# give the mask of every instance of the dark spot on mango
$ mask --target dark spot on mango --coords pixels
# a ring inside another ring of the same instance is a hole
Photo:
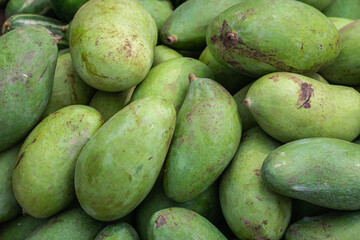
[[[16,164],[15,165],[14,169],[17,167],[24,156],[25,152],[23,152],[20,156]]]
[[[300,92],[299,97],[297,103],[298,109],[302,108],[302,107],[306,109],[309,108],[311,108],[311,97],[312,97],[314,93],[314,89],[312,88],[312,84],[309,84],[305,82],[306,83],[301,83],[301,88],[299,92]]]
[[[169,214],[165,214],[158,216],[158,217],[155,221],[156,225],[155,228],[159,228],[161,226],[165,225],[167,222],[166,215],[167,215]]]

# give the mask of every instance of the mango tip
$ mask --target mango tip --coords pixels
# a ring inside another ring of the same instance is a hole
[[[169,44],[174,44],[178,41],[177,40],[176,36],[172,35],[171,35],[167,37],[166,40]]]
[[[249,100],[245,99],[243,102],[243,105],[247,108],[248,108],[250,103]]]
[[[197,79],[197,76],[195,74],[191,73],[188,75],[189,81],[191,83]]]

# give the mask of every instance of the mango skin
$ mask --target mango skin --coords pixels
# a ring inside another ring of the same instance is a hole
[[[21,209],[19,205],[14,196],[12,188],[12,173],[14,165],[16,161],[17,156],[20,149],[21,145],[18,144],[0,153],[0,223],[8,221],[12,219],[21,213]]]
[[[103,122],[100,114],[94,109],[87,106],[79,105],[74,105],[62,109],[50,115],[37,125],[28,136],[22,146],[18,155],[17,161],[14,167],[12,182],[15,197],[25,212],[35,217],[42,218],[51,216],[57,213],[66,207],[72,201],[75,196],[74,186],[73,181],[76,162],[81,150],[93,134],[99,129]]]
[[[176,207],[185,208],[193,211],[201,215],[214,224],[219,221],[219,216],[221,216],[221,210],[219,201],[218,186],[218,181],[213,184],[194,199],[186,202],[180,203],[174,201],[166,197],[163,189],[162,182],[158,182],[146,198],[137,209],[136,216],[137,228],[142,240],[148,240],[147,235],[147,226],[152,215],[156,212],[163,209],[171,207]]]
[[[148,240],[163,240],[176,239],[199,240],[228,240],[218,229],[202,216],[190,210],[183,208],[178,208],[174,207],[161,210],[156,212],[151,218],[148,225]]]
[[[0,86],[0,102],[2,106],[0,109],[0,151],[12,146],[22,138],[36,125],[44,111],[48,102],[51,92],[58,51],[55,40],[51,37],[51,32],[45,28],[40,26],[28,26],[7,33],[0,37]]]
[[[239,117],[235,100],[223,87],[213,80],[204,78],[198,78],[191,83],[183,104],[179,112],[174,137],[166,160],[164,178],[164,189],[167,196],[177,202],[183,202],[191,200],[195,198],[216,180],[227,166],[235,154],[239,144],[241,136],[241,122]]]
[[[273,192],[267,187],[261,177],[261,167],[265,159],[269,153],[279,147],[281,144],[267,135],[261,128],[257,127],[245,132],[236,155],[222,177],[220,183],[220,202],[224,216],[229,226],[239,239],[281,239],[290,222],[291,214],[291,199]]]
[[[70,49],[73,62],[75,68],[80,77],[89,85],[102,91],[117,92],[131,88],[141,82],[145,77],[149,71],[152,65],[154,56],[154,50],[157,40],[157,30],[155,22],[152,17],[142,5],[135,0],[94,0],[88,2],[82,6],[76,14],[71,24],[70,33]]]
[[[247,94],[244,102],[261,128],[271,136],[280,141],[285,143],[299,139],[314,137],[329,137],[353,141],[360,133],[360,94],[351,87],[340,86],[323,83],[301,75],[290,73],[273,73],[264,76],[256,81],[249,90]]]
[[[323,12],[326,16],[331,17],[338,17],[351,19],[355,20],[360,18],[360,2],[357,0],[332,0],[331,4],[323,10]]]
[[[329,6],[331,4],[332,0],[298,0],[300,1],[316,8],[319,10],[322,10]]]
[[[140,239],[137,233],[134,228],[130,225],[126,223],[117,223],[119,224],[115,224],[109,225],[102,230],[100,232],[96,237],[95,240],[140,240]]]
[[[46,107],[45,111],[43,115],[44,118],[50,114],[64,107],[71,105],[78,105],[76,104],[88,105],[94,93],[94,89],[85,83],[78,75],[73,67],[70,52],[58,57],[54,78],[53,85],[49,101]]]
[[[155,47],[154,54],[154,60],[152,68],[160,64],[161,63],[174,58],[181,57],[182,57],[182,55],[176,51],[166,46],[162,45],[159,45]]]
[[[353,20],[345,18],[329,17],[329,18],[338,30],[339,30],[343,27],[353,22]]]
[[[192,73],[199,77],[210,78],[214,77],[212,70],[200,61],[191,58],[179,57],[165,62],[153,68],[142,82],[142,83],[137,86],[132,97],[132,102],[140,98],[157,95],[167,100],[173,104],[177,112],[179,111],[182,105],[189,87],[189,74]]]
[[[207,44],[211,53],[218,62],[233,68],[251,77],[260,77],[266,74],[281,71],[299,73],[314,73],[334,62],[339,53],[340,49],[339,33],[330,20],[324,15],[316,9],[308,5],[298,1],[280,0],[268,1],[270,0],[256,0],[250,1],[244,0],[239,4],[228,9],[215,18],[209,25],[207,35]],[[306,19],[306,24],[301,23]]]
[[[32,14],[46,15],[51,14],[52,10],[50,4],[50,0],[9,0],[7,5],[6,6],[5,12],[6,18],[8,18],[16,14],[23,14],[27,13]]]
[[[312,203],[324,207],[340,210],[356,210],[360,209],[360,194],[358,190],[358,181],[360,174],[358,170],[360,166],[360,150],[359,145],[339,139],[329,138],[309,138],[291,142],[284,145],[271,152],[265,160],[261,170],[261,174],[266,184],[273,190],[283,195]]]
[[[94,219],[87,215],[82,209],[78,208],[79,209],[74,209],[63,212],[53,217],[49,220],[43,225],[35,230],[26,240],[46,240],[50,239],[55,240],[71,239],[84,240],[94,239],[98,233],[105,225],[105,224]]]
[[[83,209],[92,217],[104,221],[110,221],[118,219],[130,213],[147,196],[154,184],[165,159],[175,127],[176,113],[171,103],[156,97],[147,97],[133,102],[121,110],[102,126],[99,130],[90,140],[83,149],[78,159],[75,172],[75,187],[77,197]]]
[[[331,83],[354,86],[355,85],[360,85],[360,64],[358,58],[360,51],[360,19],[347,25],[339,30],[341,42],[341,49],[340,53],[338,57],[333,64],[326,68],[319,72]]]
[[[354,211],[356,212],[341,213],[341,212],[310,218],[306,218],[295,223],[290,226],[287,231],[285,235],[285,240],[296,240],[309,239],[320,240],[324,239],[335,240],[340,239],[344,240],[348,240],[357,239],[360,233],[360,211]]]
[[[160,30],[162,26],[165,21],[172,13],[174,8],[170,0],[138,0],[139,3],[144,6],[144,7],[151,15],[154,19],[156,23],[157,29]]]
[[[5,240],[23,240],[27,237],[38,227],[45,223],[48,220],[45,218],[35,218],[29,215],[23,216],[21,215],[16,218],[4,224],[0,230],[0,239]]]

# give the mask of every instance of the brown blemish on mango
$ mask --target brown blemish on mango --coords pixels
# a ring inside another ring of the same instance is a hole
[[[302,83],[301,84],[301,88],[299,92],[300,92],[299,97],[297,103],[298,109],[302,108],[302,107],[306,109],[309,108],[311,108],[311,98],[314,94],[314,89],[312,88],[312,84],[311,84],[304,82]]]

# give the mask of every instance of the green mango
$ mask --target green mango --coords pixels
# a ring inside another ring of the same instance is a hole
[[[210,79],[200,78],[195,79],[191,78],[191,83],[183,104],[179,112],[174,135],[166,161],[164,176],[164,189],[167,196],[177,202],[183,202],[191,200],[196,197],[213,183],[220,175],[230,162],[235,154],[239,144],[241,136],[241,123],[237,109],[236,103],[232,96],[220,85],[216,82]]]
[[[360,209],[360,194],[358,185],[358,181],[360,174],[358,170],[360,166],[360,149],[359,145],[339,139],[331,138],[309,138],[291,142],[284,145],[271,152],[265,160],[262,167],[261,172],[262,177],[267,185],[273,190],[283,195],[302,200],[324,207],[340,210],[356,210]]]
[[[254,0],[250,1],[244,0],[239,4],[228,9],[215,18],[209,25],[207,35],[207,44],[211,53],[216,60],[222,64],[233,68],[249,76],[256,77],[260,77],[268,73],[282,71],[300,73],[312,73],[317,72],[334,62],[340,51],[340,45],[339,34],[336,28],[328,18],[316,9],[308,5],[298,1],[280,0]]]
[[[176,121],[176,112],[171,103],[154,96],[140,99],[131,103],[116,114],[100,128],[84,147],[78,159],[75,172],[75,188],[77,197],[82,207],[90,216],[103,221],[109,221],[118,219],[128,214],[141,203],[150,191],[154,184],[164,162],[174,130]]]
[[[12,219],[21,213],[21,209],[19,205],[14,196],[12,186],[12,172],[18,153],[20,149],[21,145],[16,145],[6,150],[1,152],[0,153],[0,223],[8,221]]]
[[[134,228],[130,225],[126,223],[117,223],[119,224],[115,224],[109,225],[102,230],[100,232],[96,237],[95,240],[140,240],[140,239],[137,233]]]
[[[199,60],[209,66],[210,69],[214,72],[215,76],[215,80],[223,86],[229,93],[233,94],[240,90],[243,87],[255,79],[243,75],[234,70],[233,69],[221,64],[218,62],[216,60],[211,54],[208,48],[205,48],[205,49],[202,53],[199,58]]]
[[[47,219],[43,218],[35,218],[29,215],[25,216],[21,215],[16,218],[4,224],[0,230],[0,239],[3,240],[23,240],[27,237],[38,227],[42,225],[46,222]]]
[[[81,6],[85,4],[88,0],[49,0],[50,4],[50,5],[52,9],[58,17],[64,21],[69,22],[71,21],[76,13],[80,8]]]
[[[165,21],[172,13],[174,8],[170,0],[138,0],[139,3],[144,6],[144,7],[151,15],[154,19],[156,23],[157,29],[160,30],[162,26]]]
[[[183,208],[168,208],[155,212],[149,221],[148,228],[148,240],[170,240],[174,239],[199,240],[228,240],[218,229],[202,216],[198,214],[193,211]]]
[[[298,0],[300,1],[307,4],[312,6],[318,9],[318,10],[322,10],[329,6],[331,4],[332,0]]]
[[[136,216],[137,228],[139,233],[142,240],[147,240],[147,226],[152,215],[156,212],[163,209],[171,207],[179,207],[188,209],[193,211],[201,215],[210,221],[210,222],[215,223],[219,220],[219,215],[221,215],[218,192],[218,186],[217,181],[213,184],[194,199],[186,202],[180,203],[174,201],[166,197],[163,189],[162,182],[158,182],[146,198],[137,209]]]
[[[155,95],[167,100],[173,104],[177,112],[179,111],[182,105],[189,87],[189,74],[193,73],[199,77],[210,78],[214,77],[212,70],[203,63],[195,59],[182,57],[172,59],[162,63],[150,70],[149,74],[147,76],[136,88],[132,97],[132,101],[145,97]]]
[[[160,38],[163,43],[173,48],[185,50],[203,50],[206,46],[206,33],[208,24],[219,14],[228,8],[242,1],[243,0],[190,0],[185,2],[175,9],[173,13],[164,22],[160,31]]]
[[[325,239],[330,240],[351,240],[358,239],[360,234],[360,211],[353,212],[342,212],[329,214],[315,217],[311,218],[306,218],[295,223],[290,226],[286,232],[285,236],[285,240],[301,240],[306,239],[321,240]]]
[[[105,92],[98,90],[93,97],[89,105],[90,106],[98,110],[102,116],[105,122],[107,121],[130,102],[132,94],[133,94],[135,87],[134,87],[127,90],[120,92],[117,93]]]
[[[324,69],[319,73],[323,76],[331,83],[354,86],[355,85],[360,85],[360,63],[358,59],[360,52],[360,19],[347,25],[339,30],[341,42],[341,49],[340,53],[338,57],[333,64]]]
[[[154,55],[154,50],[157,40],[157,28],[154,20],[144,7],[136,0],[92,0],[83,5],[76,14],[71,24],[69,45],[74,66],[80,77],[89,85],[102,91],[115,92],[126,90],[140,83],[146,76],[152,66]]]
[[[314,137],[329,137],[343,139],[349,141],[354,140],[360,133],[360,94],[351,87],[340,86],[323,83],[301,75],[290,73],[271,73],[259,79],[252,85],[247,94],[244,103],[263,130],[276,139],[284,143],[300,139]]]
[[[90,107],[81,105],[74,105],[59,110],[50,115],[37,125],[28,136],[22,146],[18,155],[17,161],[14,167],[12,182],[15,197],[25,212],[32,216],[40,218],[49,217],[57,213],[66,207],[72,201],[75,196],[73,181],[76,162],[82,148],[95,132],[99,129],[103,122],[100,114],[94,109]]]
[[[1,105],[0,112],[0,152],[13,145],[26,135],[36,124],[40,119],[47,105],[51,92],[58,51],[56,44],[56,39],[53,38],[51,32],[45,28],[40,26],[27,26],[7,33],[0,37],[0,101]]]
[[[58,57],[54,78],[52,90],[48,104],[43,114],[43,118],[47,117],[50,114],[62,108],[70,105],[74,105],[81,104],[86,105],[89,103],[94,92],[94,89],[92,88],[83,81],[81,79],[78,75],[73,67],[70,53],[67,53]]]
[[[32,14],[47,15],[51,14],[52,10],[50,4],[50,0],[9,0],[9,1],[6,7],[5,12],[6,18],[8,18],[16,14],[26,14],[24,13]]]
[[[303,75],[313,79],[317,80],[324,83],[328,83],[326,79],[321,76],[320,74],[316,73],[308,73],[310,74],[305,74]]]
[[[160,46],[156,46],[154,52],[154,60],[152,68],[160,64],[161,63],[174,58],[181,57],[182,57],[182,55],[174,50],[168,47],[163,45],[158,45]]]
[[[315,205],[308,202],[297,199],[292,199],[292,218],[291,222],[297,221],[306,217],[311,217],[320,215],[334,211],[334,210]]]
[[[281,239],[290,222],[291,214],[291,199],[275,193],[270,190],[265,184],[261,177],[260,171],[264,160],[270,152],[279,147],[280,143],[270,137],[257,126],[245,132],[236,155],[222,177],[220,183],[220,200],[222,211],[229,226],[239,239]]]
[[[43,225],[36,229],[26,240],[62,240],[66,239],[87,240],[94,239],[99,232],[103,228],[105,224],[94,219],[89,216],[81,209],[73,209],[61,213],[53,217],[49,220]]]
[[[353,22],[353,20],[344,18],[333,17],[329,17],[329,18],[338,30],[339,30],[343,27]]]
[[[323,11],[324,14],[329,17],[338,17],[351,19],[355,20],[360,18],[360,2],[357,0],[332,0],[331,4],[326,8]]]
[[[258,125],[254,118],[250,112],[248,108],[245,107],[243,103],[246,97],[246,95],[248,91],[253,84],[254,83],[250,83],[235,94],[234,93],[233,97],[237,105],[239,114],[241,119],[242,126],[242,130],[243,132],[251,128],[258,126]]]

